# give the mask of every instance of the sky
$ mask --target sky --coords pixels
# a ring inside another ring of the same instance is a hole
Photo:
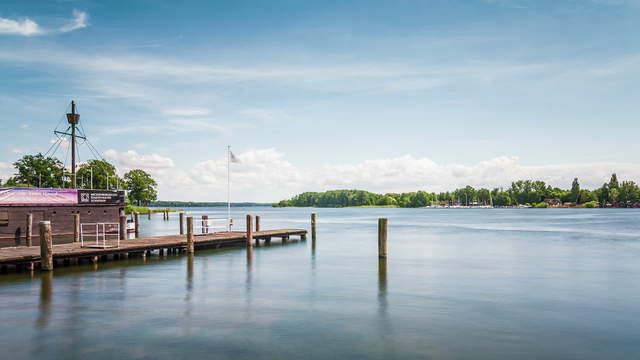
[[[191,1],[169,2],[152,0],[104,1],[4,1],[0,5],[0,179],[14,174],[12,163],[24,155],[47,151],[55,138],[52,132],[75,99],[89,140],[121,173],[134,168],[147,169],[158,181],[159,200],[226,201],[226,149],[228,144],[240,162],[231,165],[232,200],[268,202],[288,198],[300,192],[336,189],[362,189],[376,192],[443,191],[465,186],[506,187],[516,179],[540,179],[567,189],[575,176],[586,189],[600,186],[616,171],[620,179],[640,182],[638,103],[640,98],[640,0],[539,0],[309,1]],[[90,158],[88,149],[80,147],[81,161]],[[61,150],[55,154],[62,159],[68,156]]]

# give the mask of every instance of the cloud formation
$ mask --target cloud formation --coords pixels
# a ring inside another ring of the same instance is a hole
[[[0,34],[18,35],[27,36],[33,36],[68,32],[87,27],[88,14],[84,12],[75,10],[73,12],[73,17],[70,22],[56,28],[47,29],[42,27],[34,21],[28,18],[17,20],[5,18],[0,18]]]
[[[433,192],[448,191],[468,185],[476,187],[508,187],[512,181],[523,179],[543,180],[553,186],[569,188],[574,177],[578,177],[583,188],[596,188],[608,180],[612,172],[618,172],[619,178],[632,180],[640,178],[640,165],[629,163],[579,163],[540,165],[525,165],[516,156],[503,156],[471,164],[440,164],[428,158],[417,158],[409,154],[391,158],[369,160],[353,164],[334,164],[311,168],[299,167],[288,161],[285,154],[272,148],[251,150],[238,154],[239,163],[232,164],[231,172],[233,197],[235,201],[274,201],[286,198],[304,191],[321,191],[333,189],[360,189],[378,192],[397,192],[423,190]],[[188,170],[171,169],[171,176],[160,176],[160,197],[169,200],[223,200],[226,193],[227,163],[225,158],[218,158],[197,163]]]

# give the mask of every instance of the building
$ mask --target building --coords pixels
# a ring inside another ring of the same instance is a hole
[[[125,197],[125,191],[107,190],[50,189],[35,188],[0,188],[0,247],[25,245],[27,222],[27,214],[32,213],[32,245],[39,245],[38,222],[45,220],[51,221],[54,244],[69,242],[73,240],[74,225],[73,214],[80,214],[80,223],[119,223],[119,215],[124,215]]]

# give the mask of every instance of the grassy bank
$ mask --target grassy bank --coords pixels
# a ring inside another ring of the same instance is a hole
[[[125,213],[128,215],[134,212],[143,213],[147,214],[150,210],[154,213],[160,213],[165,211],[172,212],[178,212],[183,211],[179,209],[163,208],[148,208],[150,207],[132,205],[128,204],[125,208]]]

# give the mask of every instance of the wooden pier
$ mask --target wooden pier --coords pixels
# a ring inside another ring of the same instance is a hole
[[[67,262],[73,260],[81,260],[86,259],[95,261],[99,259],[108,260],[110,255],[112,259],[130,255],[145,255],[152,251],[166,252],[185,252],[187,248],[187,235],[171,235],[167,236],[146,237],[120,241],[119,247],[101,248],[81,247],[80,243],[69,243],[52,246],[52,253],[54,263],[60,260]],[[41,263],[41,248],[37,246],[24,246],[20,247],[0,248],[0,266],[5,272],[9,264],[19,269],[24,266],[31,268]],[[243,232],[219,232],[207,234],[194,234],[194,248],[215,248],[229,246],[247,246],[247,234]],[[280,229],[253,232],[252,237],[256,243],[263,241],[270,244],[272,238],[280,238],[284,243],[292,236],[299,236],[301,240],[305,240],[307,231],[300,229]]]

